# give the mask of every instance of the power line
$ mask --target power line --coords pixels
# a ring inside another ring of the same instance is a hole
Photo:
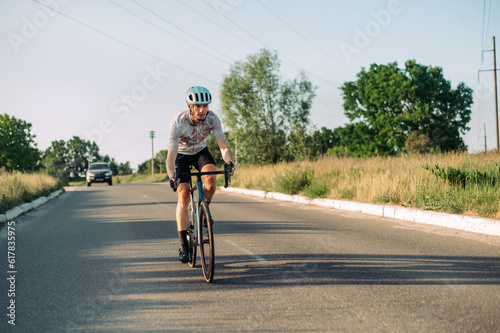
[[[343,65],[339,63],[336,59],[331,56],[315,44],[304,36],[291,25],[289,24],[283,19],[274,11],[271,9],[260,0],[257,0],[266,10],[272,14],[285,25],[297,35],[321,53],[332,60],[333,61],[338,65],[342,67],[344,67]]]
[[[159,19],[185,34],[199,42],[199,43],[203,45],[222,56],[230,60],[231,61],[235,61],[229,57],[225,54],[219,51],[210,45],[195,36],[194,36],[186,31],[176,26],[161,16],[150,9],[134,0],[131,0],[131,1]],[[227,64],[229,64],[229,63],[219,58],[216,58],[219,60]],[[146,20],[146,22],[147,22],[153,25],[154,24]],[[184,40],[180,39],[182,41],[186,43]],[[203,53],[205,53],[211,56],[211,55],[205,52]],[[110,0],[108,0],[112,2],[114,1]],[[131,13],[135,15],[135,14],[131,12]],[[166,31],[164,30],[162,29],[162,31]]]
[[[316,75],[305,70],[300,66],[298,65],[288,58],[282,55],[281,56],[281,57],[294,67],[299,70],[302,70],[312,76],[326,83],[335,87],[338,85],[333,83],[328,80]],[[225,17],[226,20],[249,36],[251,37],[262,45],[267,48],[269,48],[269,46],[257,37],[252,34],[241,26],[229,18]],[[210,5],[207,1],[208,0],[203,0],[203,1],[207,6],[211,6]]]
[[[252,34],[245,29],[244,29],[239,25],[234,22],[234,21],[227,17],[225,17],[226,20],[239,29],[258,42],[263,45],[267,47],[264,43]],[[207,0],[203,0],[204,3],[208,6],[210,6],[210,4],[208,4]]]
[[[482,30],[481,47],[483,49],[484,49],[485,37],[484,38],[485,30],[485,23],[486,5],[486,0],[483,0],[483,15]]]
[[[496,8],[495,6],[494,12],[494,16],[493,14],[494,20],[492,27],[493,32],[494,31],[496,27],[497,20],[499,15],[497,14],[499,9],[499,7],[500,7],[498,2],[495,2]]]
[[[207,21],[213,25],[214,25],[220,29],[228,33],[237,39],[248,45],[256,49],[260,48],[257,46],[255,46],[247,41],[243,40],[241,37],[234,33],[230,30],[225,29],[225,28],[211,20],[207,18],[207,16],[201,13],[196,9],[188,5],[186,1],[178,0],[179,3],[186,7],[190,10],[196,13]]]
[[[486,26],[486,39],[488,35],[489,25],[489,24],[491,16],[491,8],[492,0],[490,0],[488,12],[488,18]]]
[[[485,0],[483,2],[483,9],[482,30],[481,45],[482,49],[486,48],[486,44],[489,37],[490,26],[493,31],[496,25],[497,17],[497,13],[499,8],[497,2],[495,2],[495,8],[492,10],[492,8],[493,0],[490,0],[489,3]],[[493,14],[494,20],[492,26],[490,23],[491,17],[493,12],[491,11],[495,11],[495,14]]]
[[[180,41],[185,44],[190,46],[194,48],[193,45],[187,42],[183,39],[172,34],[170,32],[163,28],[155,24],[141,16],[135,13],[121,5],[117,3],[112,0],[107,0],[111,3],[132,15],[147,23],[164,32],[168,34],[172,37]],[[201,51],[209,56],[226,64],[229,64],[226,61],[212,55],[202,50]]]
[[[116,42],[126,46],[138,52],[148,56],[180,70],[187,73],[200,78],[208,81],[212,83],[217,84],[217,82],[207,78],[169,62],[164,59],[154,55],[135,46],[119,39],[108,34],[81,21],[74,18],[64,13],[59,10],[49,6],[37,0],[31,0],[34,2],[53,11],[54,11],[72,21],[81,25],[110,39]]]

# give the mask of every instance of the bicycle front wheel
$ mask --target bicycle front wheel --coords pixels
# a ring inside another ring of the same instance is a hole
[[[214,266],[215,258],[214,254],[213,225],[213,221],[211,217],[210,212],[205,202],[201,202],[199,211],[201,227],[201,233],[199,236],[199,242],[201,262],[204,276],[206,281],[210,283],[213,279],[214,271]]]

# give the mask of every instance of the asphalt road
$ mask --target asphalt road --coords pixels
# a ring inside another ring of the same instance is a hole
[[[234,332],[243,331],[332,332],[500,332],[500,237],[484,236],[381,218],[219,192],[210,206],[215,222],[216,261],[214,283],[205,283],[199,265],[192,269],[177,260],[178,239],[174,217],[176,195],[164,184],[98,186],[73,188],[47,204],[15,220],[13,239],[8,243],[8,226],[0,230],[0,267],[3,277],[0,281],[0,332],[142,332],[192,331]],[[9,257],[15,259],[14,266],[9,268]],[[8,245],[16,247],[9,252]]]

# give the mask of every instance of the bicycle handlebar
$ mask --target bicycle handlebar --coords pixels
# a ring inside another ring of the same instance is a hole
[[[201,172],[179,173],[178,167],[175,168],[174,176],[175,182],[181,176],[193,176],[200,177],[204,175],[209,175],[224,174],[225,178],[224,184],[224,188],[227,188],[229,183],[231,182],[229,165],[226,162],[224,165],[224,170]],[[176,192],[177,188],[173,188],[173,191]]]

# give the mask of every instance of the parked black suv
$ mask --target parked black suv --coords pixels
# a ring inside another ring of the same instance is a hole
[[[108,163],[102,162],[98,162],[89,164],[89,168],[87,171],[86,178],[87,186],[91,186],[92,183],[102,182],[106,182],[110,185],[112,185],[112,172]]]

